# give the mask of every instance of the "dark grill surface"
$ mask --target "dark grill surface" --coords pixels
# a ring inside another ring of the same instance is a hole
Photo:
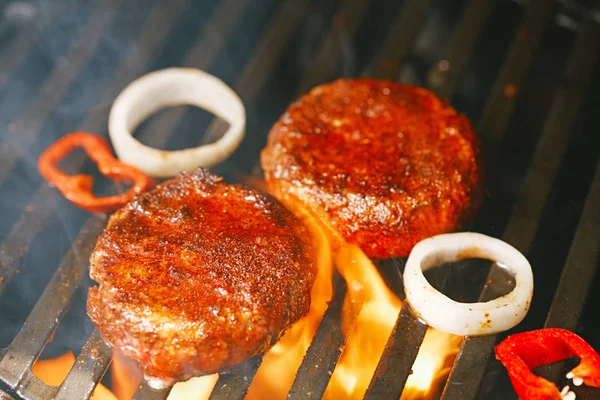
[[[224,80],[239,93],[248,110],[247,136],[237,153],[214,171],[231,180],[261,173],[256,161],[270,127],[292,100],[316,85],[341,76],[371,76],[429,87],[470,117],[483,143],[488,173],[486,201],[471,229],[504,239],[527,255],[534,269],[536,291],[529,315],[514,332],[547,326],[573,329],[600,350],[600,316],[595,307],[600,299],[599,257],[600,253],[600,178],[598,120],[600,105],[600,7],[595,1],[425,0],[379,1],[357,0],[205,0],[62,0],[0,1],[0,348],[0,399],[87,399],[110,365],[112,352],[85,315],[85,299],[90,282],[87,275],[88,257],[107,217],[89,214],[69,204],[39,176],[35,163],[41,151],[69,131],[82,130],[107,135],[107,118],[112,101],[130,81],[151,70],[180,65],[202,68]],[[445,399],[516,399],[502,366],[493,359],[492,346],[508,334],[465,339],[441,397]],[[345,342],[339,322],[345,288],[341,283],[291,388],[290,398],[321,398]],[[399,398],[427,328],[404,305],[366,396],[370,399]],[[174,149],[210,142],[223,132],[223,123],[200,110],[180,107],[155,115],[136,132],[139,139],[155,147]],[[72,349],[78,358],[62,387],[48,387],[33,375],[30,368],[38,357],[53,357]],[[243,398],[261,361],[253,360],[238,373],[220,376],[211,399]],[[486,282],[502,281],[499,268],[490,267],[472,285],[481,300],[498,297],[498,286]],[[401,259],[379,265],[388,283],[401,296]],[[66,171],[99,174],[81,152],[73,154],[65,165]],[[135,399],[164,399],[169,391],[152,391],[142,383]],[[440,287],[450,289],[457,280],[450,269],[440,269],[437,277]],[[542,375],[563,384],[564,364],[541,369]],[[98,193],[112,193],[120,188],[100,177]],[[580,390],[581,398],[599,398],[599,391]]]

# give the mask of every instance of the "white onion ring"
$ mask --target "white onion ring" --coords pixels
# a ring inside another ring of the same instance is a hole
[[[157,177],[167,177],[174,176],[183,171],[191,171],[199,167],[211,167],[223,161],[238,147],[244,137],[246,120],[244,105],[236,93],[219,79],[201,70],[188,68],[169,68],[163,70],[152,72],[130,83],[119,95],[112,106],[109,117],[109,133],[116,153],[120,160],[136,167],[149,175]],[[196,106],[211,112],[229,123],[228,131],[216,142],[198,147],[175,151],[165,151],[146,146],[133,137],[132,133],[139,124],[153,113],[162,108],[184,104]]]
[[[533,277],[531,267],[528,261],[518,250],[501,240],[477,233],[465,232],[438,235],[419,242],[410,253],[404,272],[404,282],[406,297],[415,315],[423,320],[430,326],[442,331],[458,335],[484,335],[497,333],[510,329],[522,321],[528,311],[533,293]],[[446,262],[452,262],[466,258],[482,258],[492,260],[511,271],[515,277],[515,287],[510,293],[487,302],[469,303],[462,303],[454,301],[433,288],[424,276],[423,271]]]

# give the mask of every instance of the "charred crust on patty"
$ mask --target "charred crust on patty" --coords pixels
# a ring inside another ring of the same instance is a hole
[[[358,244],[370,258],[405,257],[418,241],[433,235],[458,229],[473,216],[481,200],[482,164],[479,142],[468,120],[428,90],[418,87],[371,79],[342,79],[315,88],[290,106],[270,131],[266,148],[261,152],[261,163],[270,190],[283,201],[298,200],[314,214],[327,223],[332,230],[347,242]]]
[[[266,350],[283,334],[288,327],[308,312],[310,305],[310,293],[316,274],[314,249],[305,226],[271,195],[240,185],[230,185],[206,170],[200,169],[163,183],[150,192],[140,195],[110,217],[108,225],[99,238],[90,260],[90,275],[100,286],[89,290],[88,313],[107,341],[122,353],[138,362],[147,377],[157,378],[169,383],[200,375],[225,371]]]

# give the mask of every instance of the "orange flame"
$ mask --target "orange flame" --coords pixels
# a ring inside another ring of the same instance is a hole
[[[298,370],[333,296],[333,264],[346,282],[347,291],[342,312],[342,329],[347,338],[345,347],[324,394],[323,399],[351,399],[363,397],[374,373],[402,306],[402,302],[388,287],[371,261],[359,247],[344,243],[336,232],[306,212],[297,201],[287,198],[285,202],[306,224],[317,244],[317,258],[318,272],[311,294],[311,305],[309,313],[289,329],[276,345],[264,354],[262,362],[248,391],[246,399],[285,399],[292,386]],[[438,397],[460,347],[462,338],[429,328],[425,336],[400,400],[417,399],[429,399]],[[134,363],[116,354],[112,366],[113,393],[99,384],[92,399],[109,400],[130,400],[142,379],[142,373]],[[218,373],[193,379],[175,384],[167,400],[207,400],[218,380]],[[34,373],[46,382],[42,376],[53,376],[55,380],[48,384],[59,385],[67,374],[75,360],[71,352],[57,359],[35,362]],[[59,363],[67,366],[63,376],[57,373]]]
[[[119,400],[128,400],[132,398],[142,378],[142,372],[132,361],[115,351],[111,367],[112,389],[114,393]]]
[[[143,375],[141,371],[134,362],[117,353],[113,358],[112,371],[113,390],[118,400],[130,400],[134,394],[138,387]],[[207,400],[209,397],[218,379],[218,374],[213,374],[205,376],[192,378],[187,381],[178,383],[174,385],[167,399],[168,400]]]
[[[203,376],[192,378],[187,381],[175,384],[168,397],[167,400],[207,400],[212,392],[217,382],[219,375],[217,374]]]
[[[324,399],[346,399],[363,398],[391,332],[402,304],[400,300],[392,293],[378,273],[376,268],[361,250],[355,246],[349,245],[341,248],[335,259],[337,269],[345,280],[348,288],[343,309],[343,327],[348,339],[340,360],[333,373],[331,379],[324,395]]]
[[[288,332],[263,356],[263,360],[248,391],[246,399],[284,399],[292,386],[298,369],[311,342],[330,301],[333,297],[331,251],[324,228],[313,218],[297,210],[309,229],[317,245],[317,257],[318,273],[311,294],[311,306],[308,314],[292,326]]]
[[[357,399],[363,397],[372,378],[399,313],[402,303],[387,286],[374,265],[357,246],[347,245],[341,248],[335,259],[337,269],[345,280],[348,288],[343,308],[343,329],[348,338],[345,348],[324,395],[324,399]],[[438,395],[459,349],[462,338],[434,330],[429,328],[412,368],[413,373],[408,379],[401,399],[429,399]]]
[[[46,384],[52,386],[60,386],[66,378],[68,374],[75,362],[75,357],[72,352],[68,352],[60,356],[52,359],[43,360],[39,360],[34,363],[32,367],[32,373]],[[117,399],[106,387],[101,384],[98,384],[91,398],[93,400],[115,400]]]
[[[333,296],[332,280],[333,268],[331,260],[332,252],[323,226],[317,221],[301,210],[297,209],[298,216],[303,219],[317,245],[317,257],[318,273],[311,294],[311,307],[309,313],[290,328],[274,347],[264,354],[262,362],[248,391],[246,399],[284,399],[292,386],[297,371],[325,312]],[[116,356],[113,362],[113,386],[119,400],[127,400],[131,398],[141,379],[142,375],[135,365],[122,357]],[[218,379],[218,374],[196,378],[180,383],[176,383],[167,400],[199,400],[208,399]]]
[[[398,316],[402,303],[387,286],[374,265],[359,247],[345,243],[334,229],[310,216],[297,198],[276,192],[277,197],[305,221],[320,244],[319,274],[311,295],[312,300],[310,313],[292,327],[284,337],[266,354],[247,395],[247,399],[284,399],[291,388],[298,369],[332,297],[332,285],[331,256],[338,271],[346,281],[347,290],[342,313],[342,328],[347,338],[347,342],[324,395],[324,399],[351,399],[363,397],[374,373]],[[429,329],[413,366],[413,373],[406,384],[402,399],[431,398],[439,391],[459,350],[461,338]]]
[[[363,397],[370,382],[399,313],[402,303],[387,286],[374,265],[359,248],[353,245],[340,245],[334,257],[334,264],[346,282],[347,290],[342,313],[342,328],[347,337],[347,342],[324,395],[324,399],[354,399]],[[299,367],[333,295],[332,283],[333,265],[331,258],[332,252],[328,237],[320,224],[313,220],[308,224],[314,237],[318,239],[318,273],[311,295],[312,299],[310,312],[302,319],[292,326],[277,344],[264,355],[262,363],[248,392],[246,399],[285,399],[291,387]],[[437,398],[458,352],[462,338],[429,328],[427,332],[400,400]],[[130,400],[137,389],[143,375],[137,365],[116,353],[111,368],[113,393],[101,384],[96,387],[92,400]],[[201,400],[208,399],[218,379],[218,373],[193,379],[175,384],[167,400]],[[64,380],[75,361],[73,353],[69,352],[55,359],[36,362],[33,367],[34,374],[47,384],[57,386]]]
[[[435,398],[439,398],[445,381],[450,371],[459,350],[462,341],[462,337],[442,332],[430,327],[426,333],[424,339],[412,368],[413,374],[409,376],[401,400],[415,400]]]

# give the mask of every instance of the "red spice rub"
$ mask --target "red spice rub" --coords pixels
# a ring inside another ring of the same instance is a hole
[[[270,131],[267,146],[261,154],[261,161],[269,188],[285,202],[295,197],[325,222],[347,242],[358,244],[370,258],[406,257],[416,243],[429,236],[458,229],[474,212],[478,203],[482,176],[480,160],[480,146],[468,120],[429,91],[422,88],[377,80],[341,80],[317,87],[291,105]]]
[[[140,196],[111,216],[107,228],[99,238],[91,258],[90,275],[101,287],[89,289],[88,313],[109,343],[140,364],[146,375],[169,383],[199,375],[222,371],[239,364],[270,347],[290,325],[308,312],[310,304],[310,293],[317,271],[307,228],[271,196],[247,187],[227,184],[204,169],[175,178]]]

